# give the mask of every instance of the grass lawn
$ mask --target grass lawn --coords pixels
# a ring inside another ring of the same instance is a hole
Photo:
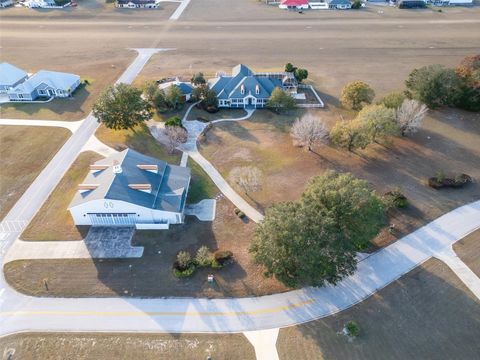
[[[270,294],[288,290],[274,279],[264,278],[262,268],[251,263],[248,249],[255,225],[251,222],[245,223],[234,214],[234,206],[225,199],[217,200],[216,219],[212,222],[202,222],[193,217],[187,217],[184,225],[174,225],[167,231],[137,231],[134,240],[135,244],[144,246],[143,258],[117,260],[95,259],[14,261],[6,264],[4,268],[5,277],[11,286],[23,293],[39,296],[92,297],[126,296],[147,297],[180,296],[217,297],[238,297]],[[192,277],[179,279],[172,274],[172,266],[177,252],[185,249],[193,255],[201,245],[206,245],[212,252],[218,249],[233,251],[235,262],[222,269],[199,269]],[[214,274],[216,282],[213,286],[206,281],[209,273]],[[42,281],[48,277],[49,289],[47,293]]]
[[[103,158],[95,152],[85,152],[80,154],[57,186],[40,209],[21,236],[23,240],[39,241],[54,240],[82,240],[86,233],[87,227],[77,227],[73,224],[73,220],[67,208],[77,190],[77,185],[82,182],[89,171],[89,165],[94,162]]]
[[[254,348],[242,334],[139,334],[117,333],[25,333],[8,336],[0,339],[0,349],[9,349],[16,350],[13,359],[31,360],[36,359],[97,359],[101,360],[112,359],[142,359],[146,360],[169,359],[195,360],[204,359],[208,356],[215,360],[226,360],[230,359],[255,360]]]
[[[15,203],[39,174],[69,137],[72,134],[66,129],[61,128],[39,127],[13,126],[0,126],[0,220],[5,216]]]
[[[248,113],[242,109],[221,109],[215,113],[210,113],[196,107],[193,107],[187,119],[190,120],[198,120],[205,119],[202,121],[210,121],[220,119],[224,119],[239,118],[244,116]]]
[[[463,239],[454,244],[453,248],[459,257],[476,275],[480,277],[480,229],[475,231]]]
[[[144,124],[136,126],[133,130],[111,130],[102,125],[98,129],[95,134],[98,139],[107,145],[119,151],[126,149],[127,147],[149,156],[155,157],[171,164],[179,164],[181,157],[181,151],[176,151],[172,154],[169,153],[166,148],[155,140],[149,131],[148,127]]]
[[[210,178],[200,166],[196,162],[189,158],[187,164],[187,165],[191,170],[192,177],[191,179],[190,186],[187,198],[187,203],[196,203],[204,199],[210,199],[214,198],[220,192],[216,186]]]
[[[421,130],[410,137],[394,138],[390,146],[371,145],[367,149],[352,153],[322,144],[312,153],[293,146],[289,131],[295,118],[302,115],[300,111],[289,116],[278,116],[267,110],[257,111],[251,119],[236,123],[221,123],[214,126],[199,143],[200,152],[228,179],[229,172],[236,166],[253,165],[262,170],[264,175],[263,189],[251,195],[253,199],[252,204],[263,210],[274,202],[298,199],[308,179],[329,169],[351,173],[370,182],[381,195],[393,187],[400,187],[411,203],[406,210],[392,212],[391,220],[396,226],[396,237],[401,236],[456,207],[480,198],[480,187],[477,182],[462,189],[433,190],[426,185],[426,179],[441,170],[445,173],[467,173],[478,180],[480,176],[480,115],[453,109],[445,109],[440,111],[432,111],[426,119]],[[313,112],[330,126],[341,117],[348,118],[352,115],[341,109],[332,106],[328,109]],[[376,245],[383,245],[394,239],[385,230],[376,240]]]
[[[478,358],[478,338],[480,334],[480,302],[463,284],[449,268],[438,260],[431,259],[358,305],[329,317],[301,325],[280,330],[277,345],[280,359],[314,360],[340,359],[347,360],[396,359],[400,360],[409,359],[471,359]],[[350,342],[340,333],[345,323],[352,320],[358,323],[360,330],[359,337]]]

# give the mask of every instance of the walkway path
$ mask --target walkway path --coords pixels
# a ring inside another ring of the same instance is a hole
[[[89,298],[75,299],[37,298],[21,295],[6,287],[0,297],[0,335],[21,331],[65,331],[73,329],[77,331],[95,331],[170,332],[174,333],[191,332],[245,332],[279,328],[309,321],[336,313],[358,303],[395,280],[473,231],[480,228],[480,200],[453,210],[425,226],[361,261],[355,274],[345,279],[335,286],[328,286],[320,288],[307,288],[290,292],[254,298],[205,299],[183,298],[144,299],[134,298]]]
[[[174,13],[170,16],[169,20],[173,20],[174,21],[178,20],[189,4],[191,0],[182,0],[177,8]]]
[[[279,328],[274,328],[274,329],[255,331],[243,332],[245,336],[254,347],[256,356],[256,360],[279,360],[276,344],[279,332]]]
[[[476,274],[461,260],[453,250],[451,246],[449,246],[434,255],[437,258],[443,262],[450,267],[450,268],[468,288],[480,301],[480,280]]]
[[[13,119],[0,119],[0,125],[4,125],[29,126],[33,126],[56,127],[60,127],[65,128],[69,130],[73,133],[83,124],[83,120],[77,121],[66,121],[44,120],[35,120]]]
[[[182,120],[182,124],[188,130],[188,138],[186,143],[180,145],[179,148],[201,166],[202,168],[209,176],[223,194],[239,209],[246,214],[246,216],[256,222],[263,220],[263,215],[259,212],[239,195],[226,181],[222,176],[208,160],[202,156],[198,150],[197,143],[198,138],[205,129],[208,124],[197,120],[187,120],[189,113],[196,103],[191,105],[185,114]],[[214,124],[221,122],[236,121],[246,120],[251,117],[254,111],[255,110],[247,110],[247,115],[240,118],[214,120],[209,123]]]

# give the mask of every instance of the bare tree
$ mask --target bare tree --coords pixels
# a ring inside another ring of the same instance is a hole
[[[187,132],[184,128],[177,126],[166,126],[164,132],[168,139],[168,148],[170,153],[174,153],[173,152],[177,146],[181,143],[185,143],[187,140]]]
[[[297,119],[293,125],[290,133],[294,141],[295,146],[303,147],[309,151],[311,151],[312,147],[325,140],[328,136],[328,131],[325,125],[322,121],[311,114],[307,114],[301,118]]]
[[[245,166],[243,167],[236,167],[231,170],[229,177],[231,181],[244,190],[245,194],[248,195],[248,193],[257,191],[261,189],[262,185],[262,172],[258,168],[251,166]]]
[[[425,105],[416,100],[409,99],[405,99],[400,107],[396,110],[396,120],[400,129],[402,136],[417,132],[418,128],[420,127],[427,112],[429,108]]]

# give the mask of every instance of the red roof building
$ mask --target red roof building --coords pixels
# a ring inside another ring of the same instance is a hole
[[[285,9],[307,9],[308,7],[308,0],[282,0],[280,5],[279,6],[280,8]]]

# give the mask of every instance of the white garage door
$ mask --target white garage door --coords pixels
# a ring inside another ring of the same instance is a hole
[[[135,225],[136,217],[136,213],[91,213],[87,215],[89,215],[93,227],[94,226],[122,226]]]

